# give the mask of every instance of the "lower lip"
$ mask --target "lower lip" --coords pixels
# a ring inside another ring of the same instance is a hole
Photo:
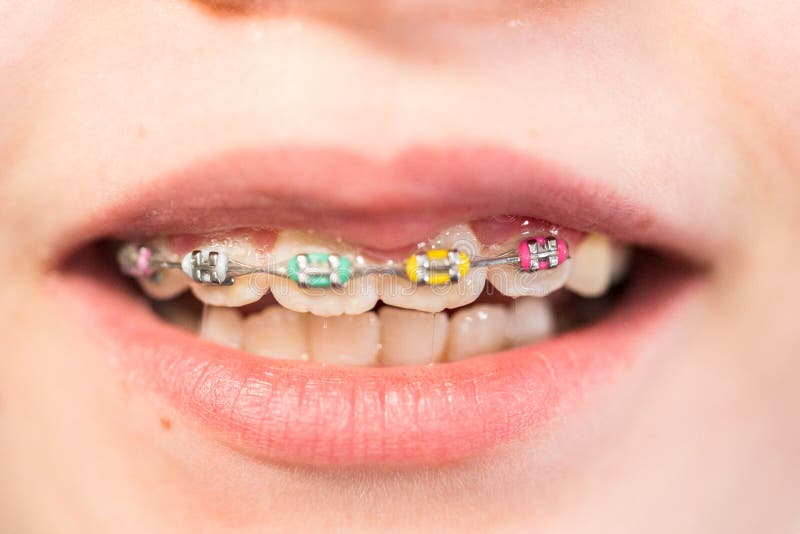
[[[136,386],[158,393],[179,412],[222,441],[257,456],[273,460],[316,465],[401,464],[441,463],[479,455],[491,448],[545,430],[556,415],[579,409],[586,390],[598,386],[632,365],[647,343],[680,319],[680,310],[697,287],[694,276],[685,272],[658,273],[658,288],[646,287],[648,275],[635,284],[616,311],[599,323],[536,345],[453,363],[419,367],[337,367],[301,362],[272,360],[215,345],[157,319],[145,304],[119,288],[119,281],[107,273],[89,277],[69,270],[54,275],[51,290],[59,307],[71,306],[93,334],[125,373]]]

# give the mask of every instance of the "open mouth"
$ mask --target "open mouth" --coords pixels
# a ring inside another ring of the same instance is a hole
[[[652,251],[631,224],[651,233],[658,225],[610,195],[585,194],[565,180],[502,155],[479,151],[467,157],[425,152],[416,162],[373,163],[342,155],[308,154],[306,150],[250,157],[239,154],[170,176],[166,187],[145,191],[95,218],[65,252],[54,290],[95,327],[91,329],[128,379],[216,437],[247,452],[275,460],[313,464],[399,464],[458,460],[543,430],[596,383],[631,365],[648,345],[673,326],[698,276],[687,260],[679,259],[683,242],[661,231]],[[190,189],[221,170],[237,178],[221,185],[214,195],[192,194]],[[419,167],[434,189],[420,195]],[[512,176],[502,189],[492,184],[491,175]],[[273,174],[299,176],[289,185]],[[317,189],[300,195],[303,180]],[[337,180],[320,176],[335,170]]]

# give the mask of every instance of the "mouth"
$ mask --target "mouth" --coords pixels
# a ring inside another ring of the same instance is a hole
[[[83,225],[67,231],[51,278],[54,301],[73,312],[134,390],[151,393],[190,425],[245,453],[274,461],[319,465],[422,464],[458,461],[549,430],[556,420],[583,408],[589,391],[621,381],[641,357],[684,320],[681,314],[703,277],[696,246],[673,228],[679,226],[631,199],[587,185],[582,179],[502,149],[482,147],[456,150],[416,149],[387,162],[338,151],[301,148],[233,153],[183,169],[92,214]],[[230,272],[216,271],[208,256],[224,258]]]

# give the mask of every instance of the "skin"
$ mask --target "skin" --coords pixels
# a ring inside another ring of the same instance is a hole
[[[796,31],[800,3],[788,1],[752,2],[742,0],[481,2],[481,9],[469,1],[299,2],[286,5],[149,0],[9,2],[0,4],[0,238],[13,279],[0,293],[2,355],[0,359],[0,525],[7,532],[249,531],[463,529],[577,532],[790,532],[800,527],[800,400],[796,303],[800,295],[796,241],[800,220],[800,38]],[[545,439],[507,446],[471,463],[394,471],[370,469],[325,470],[273,464],[235,452],[157,410],[147,397],[125,391],[97,348],[83,342],[49,302],[45,280],[54,263],[64,229],[83,219],[90,208],[122,197],[132,187],[153,182],[185,162],[232,147],[299,142],[354,148],[387,158],[413,143],[451,143],[463,141],[497,143],[568,165],[575,173],[655,202],[679,226],[702,229],[706,237],[698,257],[709,275],[685,329],[653,347],[658,355],[631,387],[598,398]]]

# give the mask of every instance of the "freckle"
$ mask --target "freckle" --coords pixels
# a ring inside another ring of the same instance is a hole
[[[162,417],[160,420],[160,425],[163,430],[167,431],[171,430],[172,426],[172,424],[170,420]]]
[[[143,138],[145,138],[147,136],[148,132],[146,128],[142,126],[141,126],[137,129],[137,133],[138,137]]]

